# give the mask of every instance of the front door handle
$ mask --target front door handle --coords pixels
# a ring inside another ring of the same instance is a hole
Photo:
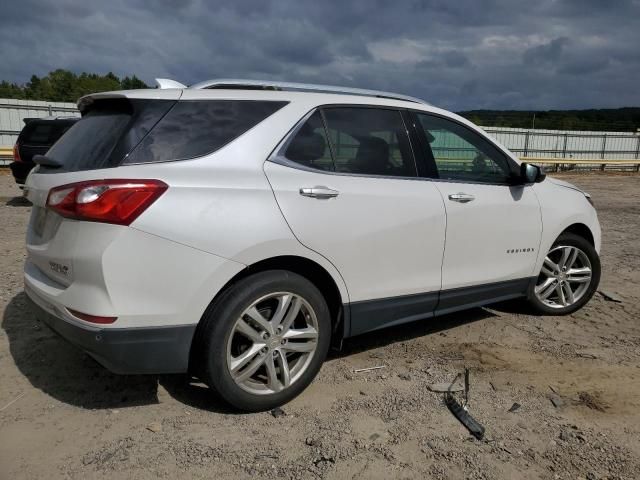
[[[473,201],[475,198],[475,196],[470,194],[462,193],[457,193],[455,194],[451,194],[448,196],[449,200],[454,201],[460,203],[467,203]]]
[[[329,188],[325,186],[316,186],[312,187],[300,188],[299,193],[303,196],[321,199],[327,199],[336,197],[339,195],[339,191]]]

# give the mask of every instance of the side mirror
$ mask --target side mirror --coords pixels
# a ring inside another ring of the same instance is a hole
[[[543,181],[546,177],[544,170],[540,167],[532,164],[526,163],[521,163],[521,179],[523,183],[538,183]]]

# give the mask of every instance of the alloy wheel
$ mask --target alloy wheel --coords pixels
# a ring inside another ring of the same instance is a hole
[[[534,290],[535,294],[539,301],[552,308],[559,309],[568,307],[579,301],[585,294],[589,288],[592,277],[592,267],[588,257],[580,248],[573,246],[556,246],[550,250],[545,259]]]
[[[245,309],[233,326],[227,345],[227,366],[232,378],[238,386],[249,393],[265,395],[281,392],[297,381],[307,369],[317,348],[318,334],[318,323],[316,315],[309,303],[301,296],[288,292],[277,292],[260,298]]]

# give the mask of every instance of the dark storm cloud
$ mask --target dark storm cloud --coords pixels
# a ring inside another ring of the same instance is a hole
[[[4,22],[0,33],[1,63],[0,78],[23,83],[34,73],[40,75],[56,68],[127,75],[136,74],[149,83],[156,77],[169,77],[188,83],[216,77],[265,78],[335,84],[397,91],[422,97],[449,109],[486,108],[577,108],[640,105],[637,80],[640,75],[640,27],[640,0],[545,0],[535,1],[485,0],[411,0],[396,3],[387,0],[321,1],[280,0],[276,1],[240,0],[224,3],[201,0],[83,0],[5,0],[0,8]]]

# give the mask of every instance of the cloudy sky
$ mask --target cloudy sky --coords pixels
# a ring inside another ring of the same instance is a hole
[[[396,91],[424,98],[437,105],[454,110],[481,108],[512,109],[553,109],[640,106],[640,0],[341,0],[277,0],[235,0],[227,2],[191,0],[4,0],[0,9],[4,25],[0,31],[0,79],[23,83],[33,74],[42,75],[56,68],[123,75],[135,74],[149,83],[156,77],[169,77],[188,84],[215,77],[260,78],[333,84]]]

